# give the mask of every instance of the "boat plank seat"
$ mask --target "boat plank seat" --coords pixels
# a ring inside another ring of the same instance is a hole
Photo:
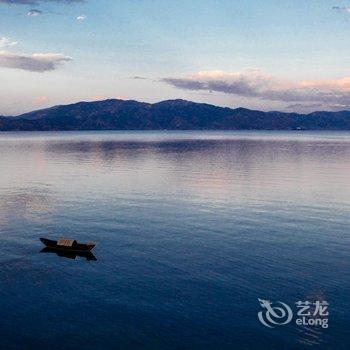
[[[73,247],[76,243],[76,241],[75,240],[67,239],[60,239],[57,241],[57,245],[60,246],[69,247]]]

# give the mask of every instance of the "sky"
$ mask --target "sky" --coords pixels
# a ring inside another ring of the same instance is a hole
[[[253,109],[308,113],[317,110],[350,110],[350,1],[306,0],[238,0],[33,0],[0,0],[0,115],[13,115],[54,105],[114,98],[153,102],[179,98],[235,108],[244,107]]]

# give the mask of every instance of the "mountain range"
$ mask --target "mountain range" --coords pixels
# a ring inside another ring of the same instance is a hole
[[[61,105],[28,113],[13,117],[0,117],[0,131],[41,131],[76,130],[350,130],[350,111],[330,112],[315,112],[308,114],[304,114],[277,112],[266,112],[241,108],[234,109],[183,100],[168,100],[153,104],[129,100],[110,99],[102,101],[83,102],[67,105]]]

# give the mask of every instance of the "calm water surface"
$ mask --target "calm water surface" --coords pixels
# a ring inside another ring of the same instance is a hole
[[[0,133],[0,317],[0,349],[305,349],[350,349],[350,133],[224,132],[69,132],[63,133]],[[257,314],[261,309],[258,298],[284,302],[292,306],[299,300],[327,300],[330,304],[329,328],[298,326],[294,323],[271,329],[259,323]],[[97,261],[89,261],[80,257],[73,259],[41,252],[40,236],[52,238],[64,236],[98,243],[94,251]]]

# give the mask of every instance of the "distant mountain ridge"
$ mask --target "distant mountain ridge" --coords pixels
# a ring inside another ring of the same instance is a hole
[[[234,109],[183,100],[168,100],[153,104],[128,100],[109,99],[104,101],[80,102],[68,105],[62,105],[27,113],[14,117],[0,117],[0,131],[43,131],[76,130],[216,130],[350,130],[350,111],[330,112],[315,112],[308,114],[304,114],[277,112],[265,112],[241,108]]]

